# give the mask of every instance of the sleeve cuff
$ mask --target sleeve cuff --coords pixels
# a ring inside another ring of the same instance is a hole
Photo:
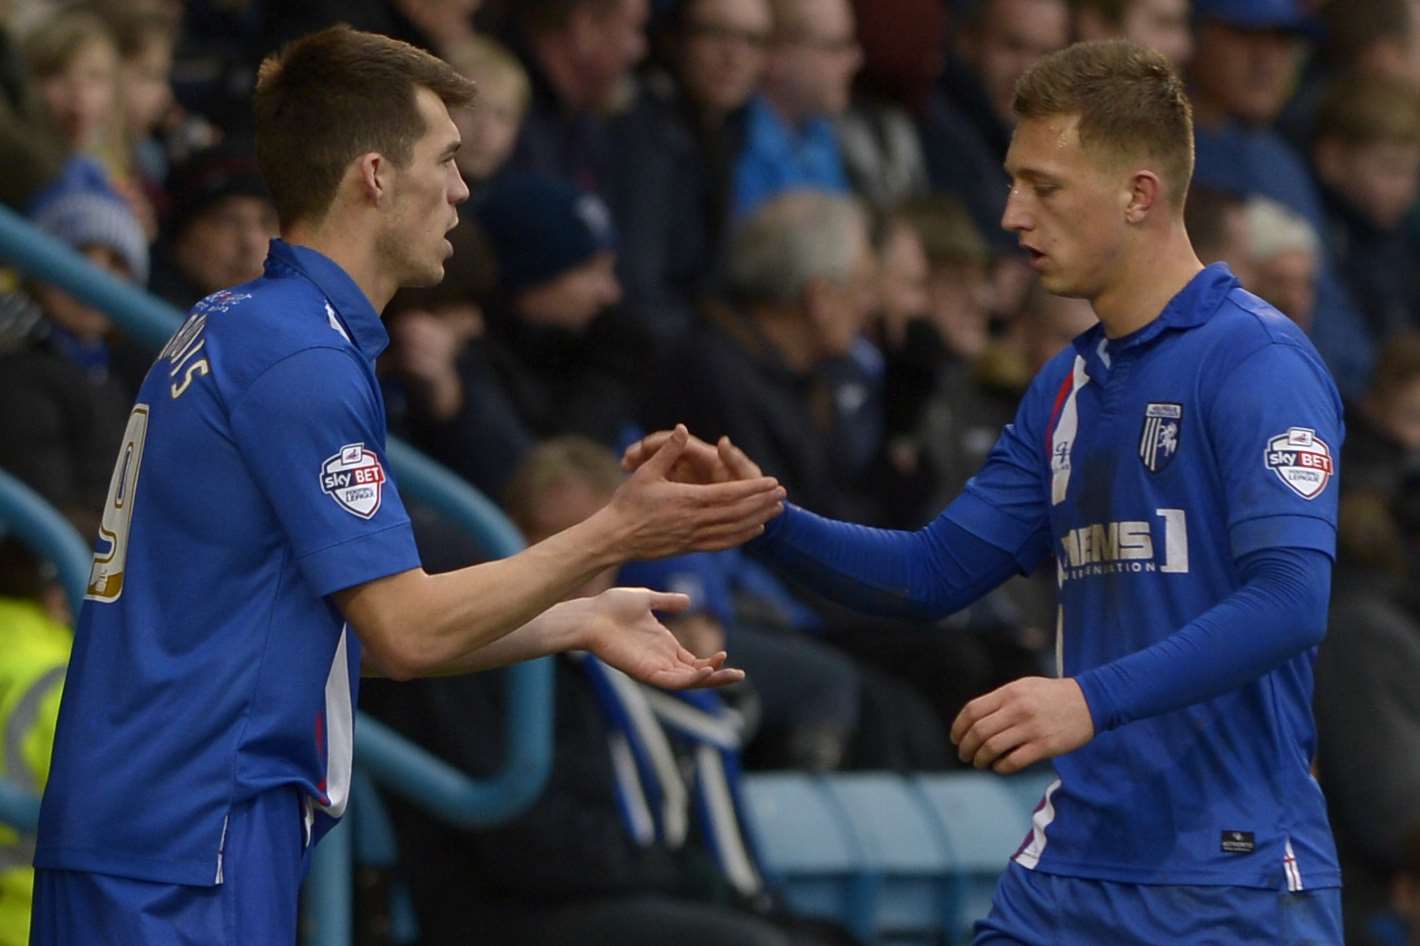
[[[1105,686],[1100,679],[1100,668],[1095,668],[1074,677],[1083,694],[1092,719],[1095,735],[1111,730],[1116,724],[1117,712]]]
[[[1335,558],[1336,530],[1334,524],[1318,517],[1291,515],[1276,515],[1248,519],[1232,524],[1230,531],[1230,541],[1234,560],[1251,553],[1268,548],[1304,548],[1318,551]]]
[[[297,560],[298,564],[307,581],[318,595],[322,597],[337,591],[390,575],[420,567],[421,563],[410,522],[406,520],[387,528],[309,553]]]

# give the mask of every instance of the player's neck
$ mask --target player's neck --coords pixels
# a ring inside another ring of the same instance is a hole
[[[1181,225],[1170,229],[1168,237],[1136,246],[1106,290],[1090,301],[1109,338],[1123,337],[1147,325],[1160,315],[1168,302],[1203,269]]]
[[[351,229],[337,225],[328,218],[322,224],[311,226],[297,224],[281,235],[286,242],[303,246],[321,253],[339,265],[361,290],[377,313],[381,313],[399,287],[382,264],[372,242],[352,240],[348,235]]]

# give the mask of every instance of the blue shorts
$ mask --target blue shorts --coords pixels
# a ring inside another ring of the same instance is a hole
[[[1071,878],[1029,870],[1012,863],[998,884],[990,914],[976,924],[972,946],[1159,946],[1243,946],[1260,943],[1269,946],[1343,946],[1340,889],[1334,888],[1292,892],[1225,886],[1143,885]]]
[[[164,946],[295,946],[298,892],[309,865],[302,795],[292,788],[274,789],[232,808],[223,847],[221,883],[205,887],[146,881],[89,872],[36,869],[30,946],[148,946],[155,943]]]

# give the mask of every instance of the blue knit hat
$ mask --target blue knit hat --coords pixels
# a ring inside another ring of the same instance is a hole
[[[146,234],[126,203],[111,191],[80,189],[66,193],[46,202],[34,213],[33,222],[37,227],[78,250],[97,245],[112,249],[124,263],[134,281],[140,285],[146,284],[149,270],[149,252]]]
[[[497,262],[499,288],[510,293],[549,282],[561,274],[581,266],[599,254],[616,248],[616,236],[609,210],[600,198],[554,178],[531,174],[515,174],[499,179],[473,209],[474,218],[487,237]]]
[[[1298,0],[1194,0],[1192,13],[1195,19],[1212,19],[1241,30],[1277,30],[1289,32],[1304,32],[1310,24],[1305,12]]]

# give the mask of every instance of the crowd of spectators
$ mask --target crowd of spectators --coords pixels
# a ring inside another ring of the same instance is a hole
[[[1186,214],[1196,249],[1305,328],[1330,366],[1348,406],[1338,567],[1330,634],[1318,658],[1319,777],[1328,793],[1347,874],[1348,943],[1420,945],[1420,686],[1420,505],[1420,9],[1413,0],[322,0],[282,4],[253,0],[10,0],[0,6],[0,201],[104,270],[185,310],[203,296],[259,276],[277,222],[250,141],[249,95],[260,60],[286,39],[343,21],[433,50],[479,84],[477,107],[455,116],[464,143],[456,159],[469,187],[443,285],[400,293],[385,312],[392,345],[380,364],[391,429],[506,507],[530,541],[577,521],[615,486],[615,453],[641,433],[681,421],[703,439],[729,435],[808,509],[869,524],[916,529],[940,511],[982,462],[1036,368],[1095,320],[1087,303],[1047,296],[1000,223],[1014,83],[1036,59],[1075,40],[1122,36],[1159,49],[1189,78],[1198,164]],[[846,935],[787,916],[753,870],[724,857],[739,828],[682,822],[707,752],[762,768],[947,768],[955,764],[944,731],[965,701],[1018,675],[1053,672],[1053,572],[1021,577],[936,629],[863,619],[783,583],[748,551],[630,567],[619,579],[691,592],[695,607],[676,629],[697,653],[727,647],[749,681],[686,709],[736,733],[732,743],[697,742],[658,722],[662,695],[615,687],[577,658],[558,661],[558,759],[548,791],[531,814],[497,831],[457,836],[401,811],[426,928],[461,937],[445,889],[477,890],[483,915],[506,923],[500,941],[635,942],[638,929],[685,929],[678,942],[831,943]],[[20,272],[0,269],[0,462],[93,536],[126,416],[151,356],[94,307]],[[490,770],[499,759],[497,678],[370,689],[374,709],[470,772]],[[55,623],[41,567],[7,545],[5,596]],[[460,539],[430,511],[411,506],[426,562],[463,561]],[[648,828],[631,817],[623,750],[650,775],[663,742],[673,756],[640,791],[656,810]]]

